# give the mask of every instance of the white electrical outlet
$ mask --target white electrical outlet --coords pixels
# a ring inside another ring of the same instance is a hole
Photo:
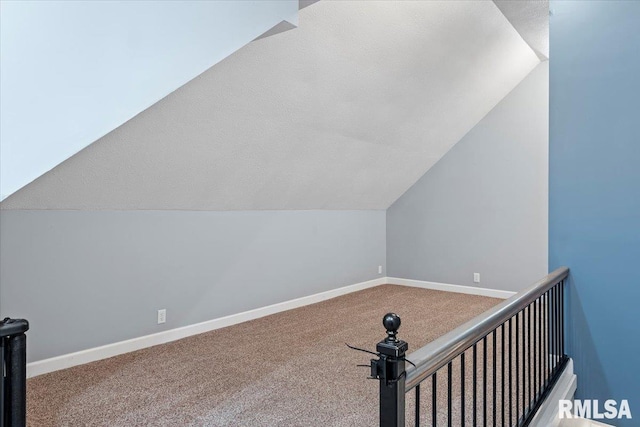
[[[480,273],[474,273],[473,276],[473,282],[476,283],[480,283]]]
[[[159,309],[157,315],[157,322],[158,324],[162,324],[166,322],[166,309]]]
[[[378,274],[382,274],[382,266],[380,266],[382,265],[378,266]]]

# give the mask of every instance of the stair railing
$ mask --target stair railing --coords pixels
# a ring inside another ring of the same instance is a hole
[[[383,317],[383,324],[387,331],[387,337],[376,346],[379,359],[371,359],[371,376],[380,381],[380,427],[404,427],[408,392],[414,390],[415,398],[410,400],[415,427],[426,421],[429,425],[527,426],[553,387],[569,359],[564,353],[564,285],[570,269],[562,266],[531,286],[459,327],[406,356],[408,344],[396,337],[401,321],[397,314],[389,313]]]

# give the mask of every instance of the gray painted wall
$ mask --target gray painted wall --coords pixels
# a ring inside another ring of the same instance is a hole
[[[547,273],[548,211],[548,61],[541,64],[482,120],[387,211],[387,230],[388,276],[517,291],[527,286]],[[481,273],[481,283],[473,284],[473,272]]]
[[[26,317],[30,322],[28,360],[34,361],[195,323],[376,278],[378,265],[385,265],[385,211],[260,211],[246,212],[138,211],[31,211],[17,210],[0,212],[0,316]],[[161,308],[167,308],[167,324],[157,325],[157,311]]]

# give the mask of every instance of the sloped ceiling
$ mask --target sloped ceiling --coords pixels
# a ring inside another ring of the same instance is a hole
[[[300,28],[253,41],[178,90],[2,202],[2,209],[163,209],[208,210],[297,209],[386,209],[439,159],[539,63],[539,59],[493,2],[407,1],[320,1],[299,11]]]
[[[0,1],[0,200],[10,195],[166,96],[272,27],[291,28],[297,24],[299,2],[295,0],[211,1],[188,0],[174,1],[82,1],[49,0],[45,1]]]

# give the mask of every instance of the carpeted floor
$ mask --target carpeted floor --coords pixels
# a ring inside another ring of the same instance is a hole
[[[409,353],[499,303],[498,299],[391,285],[383,285],[319,303],[158,346],[30,379],[28,383],[28,426],[376,426],[378,414],[378,383],[366,378],[370,370],[355,365],[369,362],[370,355],[347,349],[344,342],[370,349],[386,335],[380,321],[387,311],[397,312],[403,320],[398,336],[410,343]]]

